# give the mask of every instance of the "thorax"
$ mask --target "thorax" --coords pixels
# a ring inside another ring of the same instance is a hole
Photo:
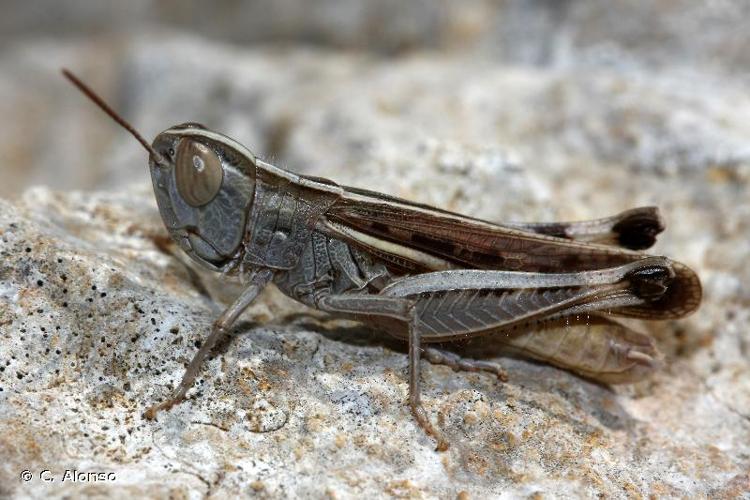
[[[278,273],[275,281],[280,290],[289,296],[315,308],[317,298],[325,294],[339,294],[349,292],[377,292],[393,280],[394,278],[385,266],[363,251],[340,240],[332,238],[320,232],[313,231],[303,247],[296,266],[285,272]]]

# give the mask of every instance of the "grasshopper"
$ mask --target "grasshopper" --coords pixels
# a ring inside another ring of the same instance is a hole
[[[420,358],[458,370],[492,372],[504,381],[508,378],[499,364],[462,356],[446,349],[445,342],[487,337],[491,343],[536,360],[540,360],[604,383],[630,383],[644,378],[660,365],[660,356],[651,337],[634,331],[613,319],[617,317],[663,320],[683,317],[697,309],[702,297],[700,280],[689,267],[661,256],[649,256],[639,251],[650,247],[665,226],[656,207],[641,207],[598,220],[550,223],[493,223],[374,192],[340,185],[327,179],[295,174],[259,159],[239,142],[196,123],[182,123],[159,133],[151,144],[73,74],[63,69],[64,75],[113,119],[131,133],[149,153],[149,167],[159,212],[172,239],[198,264],[227,276],[240,276],[245,289],[218,318],[170,398],[149,408],[144,415],[150,419],[185,399],[207,355],[267,284],[272,282],[286,295],[310,307],[363,322],[408,342],[409,407],[417,423],[444,451],[449,443],[433,425],[420,401]]]

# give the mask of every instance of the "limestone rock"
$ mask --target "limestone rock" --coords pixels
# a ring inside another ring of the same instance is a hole
[[[64,192],[45,188],[5,191],[15,199],[0,202],[0,481],[0,495],[29,496],[103,494],[113,497],[225,495],[371,497],[377,496],[452,497],[466,491],[472,499],[493,496],[737,496],[750,491],[750,267],[750,100],[741,79],[682,68],[645,72],[637,67],[489,64],[486,59],[419,53],[393,60],[313,49],[239,48],[175,33],[107,44],[42,42],[2,52],[0,65],[15,69],[0,76],[2,115],[18,117],[1,137],[9,177],[50,183],[62,188],[98,186],[99,190]],[[363,328],[310,311],[269,289],[248,312],[206,366],[191,399],[152,423],[140,417],[144,409],[170,392],[217,313],[238,289],[187,265],[169,244],[148,186],[144,151],[61,80],[57,72],[62,63],[80,71],[149,137],[178,122],[201,121],[289,168],[495,220],[583,219],[604,216],[636,205],[660,205],[669,226],[654,250],[694,266],[703,280],[706,301],[695,315],[685,320],[644,326],[666,354],[666,369],[638,385],[609,388],[593,384],[566,372],[521,360],[501,360],[511,374],[509,382],[428,365],[424,367],[424,405],[454,446],[442,455],[412,420],[407,407],[404,346]],[[114,472],[116,481],[63,483],[65,470]],[[44,483],[38,474],[46,468],[57,481]],[[23,469],[36,475],[28,483],[19,479]]]

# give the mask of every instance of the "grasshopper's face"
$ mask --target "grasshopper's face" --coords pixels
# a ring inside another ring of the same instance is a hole
[[[239,143],[196,124],[183,124],[168,129],[158,135],[151,146],[164,158],[162,163],[151,158],[150,168],[155,195],[161,216],[172,237],[193,259],[213,270],[228,269],[239,257],[248,215],[252,203],[255,186],[255,160],[253,155]]]

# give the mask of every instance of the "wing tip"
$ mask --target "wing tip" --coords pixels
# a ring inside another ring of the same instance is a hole
[[[612,230],[620,246],[633,250],[643,250],[651,247],[656,241],[657,235],[664,231],[665,227],[664,221],[657,207],[640,207],[621,213],[619,217],[620,220],[613,226]]]

